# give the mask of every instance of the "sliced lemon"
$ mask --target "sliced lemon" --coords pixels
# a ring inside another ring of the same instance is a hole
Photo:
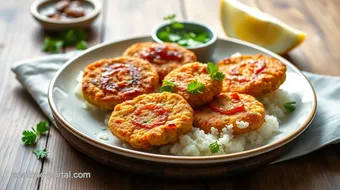
[[[240,39],[248,42],[256,44],[272,51],[279,54],[284,54],[288,52],[292,49],[296,47],[303,42],[306,36],[304,32],[298,30],[282,22],[274,17],[259,10],[241,3],[236,0],[220,0],[220,18],[221,24],[227,36]]]

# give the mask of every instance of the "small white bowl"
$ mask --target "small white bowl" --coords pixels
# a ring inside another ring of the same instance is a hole
[[[91,9],[88,14],[82,17],[69,19],[70,20],[56,20],[49,18],[42,13],[51,7],[50,6],[58,1],[52,0],[37,0],[32,3],[31,8],[31,13],[34,18],[39,22],[44,29],[51,30],[61,30],[67,28],[85,28],[90,27],[94,20],[97,18],[101,11],[102,7],[99,1],[93,0],[81,0],[85,7],[85,9]]]
[[[184,47],[194,52],[196,55],[198,59],[198,61],[204,62],[211,61],[211,57],[216,47],[217,36],[216,32],[212,28],[200,23],[188,21],[180,21],[184,26],[184,28],[191,32],[206,32],[208,35],[210,40],[207,42],[201,45],[192,47]],[[163,43],[164,42],[160,39],[159,39],[157,35],[159,31],[163,30],[168,26],[172,24],[170,23],[166,23],[155,27],[152,31],[151,35],[153,39],[153,40],[159,43]]]

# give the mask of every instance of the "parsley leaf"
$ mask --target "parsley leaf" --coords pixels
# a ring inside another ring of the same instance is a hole
[[[286,111],[290,113],[294,111],[296,107],[296,102],[295,101],[293,102],[288,102],[284,104],[284,109],[285,107]]]
[[[26,145],[30,145],[35,143],[37,139],[38,136],[43,133],[49,130],[48,126],[48,122],[46,121],[42,121],[37,124],[35,130],[33,127],[31,131],[29,130],[24,130],[22,134],[22,142]]]
[[[182,23],[178,22],[176,22],[176,21],[172,23],[172,27],[178,29],[184,28],[184,25]]]
[[[57,33],[56,38],[52,38],[48,36],[44,39],[44,42],[42,48],[43,51],[55,53],[59,53],[63,47],[66,47],[76,45],[77,50],[78,49],[86,49],[87,45],[86,41],[88,37],[88,35],[86,31],[81,29],[67,29]]]
[[[212,153],[216,153],[219,152],[220,146],[222,146],[218,144],[218,141],[215,142],[210,144],[209,147]]]
[[[163,20],[173,22],[175,21],[176,15],[174,14],[173,14],[163,17]]]
[[[63,46],[64,42],[61,40],[53,39],[49,37],[46,37],[44,40],[42,48],[42,50],[46,52],[59,53],[61,50]]]
[[[47,121],[42,121],[38,123],[36,127],[36,131],[40,134],[45,132],[49,130],[48,123]]]
[[[160,89],[161,92],[173,92],[174,89],[177,85],[174,83],[170,81],[164,80],[163,79],[163,84]]]
[[[76,45],[79,41],[86,40],[87,38],[87,34],[84,30],[78,29],[66,29],[60,33],[60,37],[64,42],[65,44],[63,45],[68,46]]]
[[[32,132],[34,131],[25,130],[24,132],[23,130],[22,136],[23,134],[22,138],[22,142],[26,145],[34,144],[36,141],[37,136],[36,133]]]
[[[208,63],[207,70],[210,75],[210,77],[216,80],[223,80],[225,78],[225,74],[224,74],[221,72],[219,72],[218,67],[216,64],[209,62]]]
[[[34,150],[33,152],[36,156],[37,159],[40,160],[44,158],[48,155],[48,151],[45,149],[47,148],[40,150]]]
[[[197,80],[195,81],[194,81],[188,84],[187,88],[187,92],[191,93],[189,94],[193,94],[202,93],[203,92],[205,88],[204,84],[197,81]]]
[[[84,50],[88,48],[88,45],[86,41],[84,40],[80,40],[82,41],[77,42],[76,47],[76,49],[80,50]]]

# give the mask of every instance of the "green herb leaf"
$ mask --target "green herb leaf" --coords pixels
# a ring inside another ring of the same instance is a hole
[[[209,145],[209,147],[212,153],[216,153],[219,152],[220,146],[222,146],[218,144],[218,141],[215,142]]]
[[[36,127],[36,131],[41,134],[42,133],[43,133],[49,130],[48,124],[49,125],[47,121],[42,121],[38,123]]]
[[[207,70],[210,75],[210,77],[216,80],[223,80],[225,78],[225,74],[224,74],[221,72],[219,72],[218,67],[216,64],[209,62],[208,62],[207,66]]]
[[[165,41],[165,42],[170,41],[169,38],[170,33],[166,31],[160,31],[157,35],[157,36],[160,40]]]
[[[293,102],[288,102],[284,104],[284,108],[285,108],[287,112],[291,113],[292,112],[296,109],[296,102],[295,101]]]
[[[173,22],[175,20],[176,16],[175,14],[173,14],[163,17],[163,20]]]
[[[204,43],[208,41],[209,39],[208,34],[206,32],[203,32],[199,33],[196,37],[192,38],[196,41],[198,41]]]
[[[47,148],[40,150],[34,150],[33,152],[38,160],[40,160],[44,158],[48,155],[48,151],[45,149]]]
[[[71,46],[76,45],[79,41],[86,40],[87,38],[87,32],[86,34],[85,30],[77,29],[67,29],[60,33],[60,38],[64,41],[64,45],[67,46]]]
[[[100,130],[105,131],[107,130],[107,128],[103,128]]]
[[[163,84],[160,89],[161,92],[173,92],[173,91],[176,86],[176,84],[170,81],[164,80],[163,79]]]
[[[35,143],[37,139],[37,138],[40,134],[45,132],[49,130],[48,123],[47,121],[42,121],[37,124],[35,130],[33,127],[31,131],[27,130],[23,131],[22,135],[22,142],[26,145],[30,145]]]
[[[225,78],[225,74],[221,72],[217,72],[214,77],[215,80],[223,80]]]
[[[176,21],[175,20],[172,24],[172,27],[176,29],[180,29],[185,27],[184,26],[183,24]]]
[[[50,38],[51,37],[46,37],[44,40],[43,47],[42,45],[42,50],[46,52],[59,53],[61,50],[63,45],[63,41]]]
[[[36,141],[37,136],[35,132],[27,130],[25,130],[24,132],[23,130],[22,136],[23,134],[22,138],[22,142],[26,145],[30,145],[35,143]]]
[[[188,84],[187,89],[187,90],[190,94],[194,94],[201,93],[203,92],[205,88],[204,84],[199,82],[197,81],[198,80],[194,81]]]
[[[76,47],[76,49],[80,50],[84,50],[88,48],[88,45],[86,41],[84,40],[80,40],[82,41],[77,42]]]

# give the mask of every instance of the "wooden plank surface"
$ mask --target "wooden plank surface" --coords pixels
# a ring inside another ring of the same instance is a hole
[[[7,1],[1,0],[0,15],[0,99],[0,129],[1,133],[0,144],[0,189],[36,189],[39,182],[36,178],[15,178],[12,174],[19,172],[24,172],[39,173],[41,169],[42,165],[41,161],[37,160],[32,152],[33,149],[44,147],[46,142],[46,136],[40,139],[36,146],[25,147],[21,141],[22,130],[31,128],[39,121],[46,118],[42,112],[37,108],[36,104],[27,92],[21,86],[10,69],[11,65],[16,61],[41,55],[40,46],[42,39],[42,33],[37,25],[30,15],[29,11],[29,7],[33,0],[24,0],[26,1],[17,0]]]
[[[29,16],[29,6],[33,0],[20,1],[16,0],[10,1],[0,0],[0,63],[0,130],[2,134],[0,141],[0,189],[136,189],[293,189],[340,189],[340,145],[329,146],[313,153],[300,158],[269,166],[258,170],[237,176],[217,180],[185,181],[156,180],[123,172],[108,168],[77,152],[66,142],[56,129],[51,129],[48,140],[49,158],[43,163],[37,160],[32,153],[33,149],[44,147],[46,143],[47,135],[40,139],[35,147],[24,147],[21,142],[21,134],[23,129],[28,129],[41,120],[45,118],[29,95],[14,78],[10,70],[11,63],[26,58],[42,55],[40,48],[43,37],[43,32],[34,20]],[[301,46],[290,52],[287,58],[301,69],[313,72],[340,76],[340,67],[338,51],[339,47],[339,30],[340,2],[336,0],[274,0],[240,0],[243,2],[270,13],[287,23],[308,33],[307,39]],[[149,0],[145,1],[133,0],[105,0],[101,18],[97,20],[91,33],[90,46],[101,42],[121,39],[149,34],[153,27],[162,22],[162,16],[174,13],[181,19],[198,21],[214,27],[220,37],[225,37],[218,19],[218,0]],[[17,179],[10,175],[14,172],[28,172],[48,173],[55,172],[91,172],[91,179],[39,179],[31,178]],[[71,47],[64,51],[71,51]]]

